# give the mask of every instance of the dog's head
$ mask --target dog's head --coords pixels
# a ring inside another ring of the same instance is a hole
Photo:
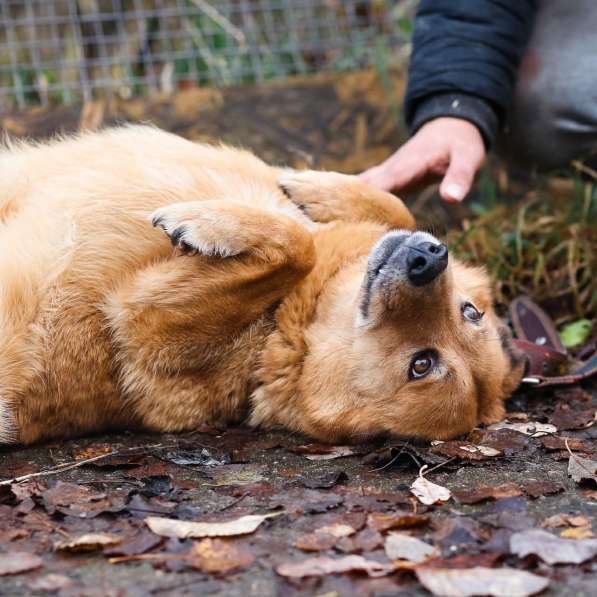
[[[310,352],[305,360],[301,380],[302,412],[300,428],[315,436],[332,441],[362,439],[383,434],[445,439],[467,432],[477,425],[498,420],[504,415],[503,402],[519,383],[524,367],[523,359],[510,344],[510,332],[494,314],[489,280],[481,268],[467,266],[449,257],[447,247],[431,235],[423,232],[393,231],[382,237],[373,248],[366,262],[344,269],[321,299],[316,318],[306,334]]]

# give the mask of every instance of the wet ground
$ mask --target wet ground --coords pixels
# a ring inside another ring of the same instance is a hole
[[[40,586],[57,590],[62,595],[174,595],[197,594],[230,595],[428,595],[408,566],[376,579],[361,573],[326,574],[293,579],[275,572],[280,565],[322,556],[338,559],[353,553],[387,565],[384,545],[391,530],[409,533],[438,548],[436,562],[444,568],[507,567],[523,569],[549,579],[548,595],[595,595],[597,571],[594,563],[548,565],[532,555],[522,559],[512,554],[508,543],[514,533],[541,526],[552,516],[575,520],[548,529],[553,535],[578,528],[576,542],[586,541],[595,522],[595,485],[574,482],[567,474],[569,454],[556,437],[576,438],[568,443],[576,455],[595,458],[594,427],[534,437],[513,430],[477,431],[467,439],[431,447],[427,443],[399,442],[350,447],[350,451],[310,444],[308,439],[281,433],[264,433],[242,428],[226,430],[206,429],[194,434],[176,435],[118,434],[0,452],[1,478],[17,477],[99,457],[95,461],[58,474],[38,477],[0,489],[0,571],[3,553],[24,552],[41,556],[41,565],[31,570],[0,577],[1,595],[30,595]],[[150,532],[144,520],[149,516],[198,521],[230,521],[248,514],[276,514],[251,534],[223,539],[171,539]],[[579,390],[553,397],[519,398],[510,406],[518,412],[523,406],[531,421],[564,421],[564,427],[580,426],[597,401]],[[428,479],[451,490],[453,497],[445,502],[425,507],[408,490],[424,463],[430,467]],[[121,544],[85,553],[69,553],[56,546],[91,532],[115,536]],[[197,542],[219,541],[237,551],[205,561],[182,559]],[[355,531],[346,537],[322,537],[316,530],[340,524],[348,525]],[[491,446],[490,455],[477,455],[474,461],[462,447]],[[563,419],[556,402],[572,406]],[[476,494],[481,486],[491,486],[483,498]],[[515,413],[510,420],[521,423],[526,417]]]

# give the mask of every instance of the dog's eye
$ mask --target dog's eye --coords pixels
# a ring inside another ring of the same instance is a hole
[[[410,380],[422,378],[430,372],[435,362],[435,358],[432,352],[428,351],[417,354],[412,360],[410,365],[409,376]]]
[[[472,322],[480,322],[484,314],[483,312],[479,312],[473,304],[469,302],[465,302],[462,306],[462,313],[464,318]]]

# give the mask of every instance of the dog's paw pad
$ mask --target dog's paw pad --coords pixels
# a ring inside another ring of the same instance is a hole
[[[225,216],[207,207],[196,206],[191,210],[183,204],[174,204],[156,210],[150,217],[151,225],[162,229],[170,239],[172,245],[182,254],[201,254],[206,256],[229,257],[239,254],[244,249],[237,233],[232,235],[233,225],[226,226]]]

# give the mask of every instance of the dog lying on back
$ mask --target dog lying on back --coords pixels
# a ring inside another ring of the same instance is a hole
[[[195,144],[156,129],[137,125],[38,145],[18,144],[0,152],[0,443],[24,443],[123,428],[169,432],[195,429],[202,424],[227,424],[247,421],[254,426],[279,426],[327,441],[359,441],[382,434],[447,439],[503,417],[503,401],[518,384],[524,364],[510,346],[508,333],[493,313],[489,283],[483,271],[448,258],[448,248],[426,232],[411,232],[415,221],[400,199],[367,186],[356,177],[324,172],[279,170],[243,150]]]

